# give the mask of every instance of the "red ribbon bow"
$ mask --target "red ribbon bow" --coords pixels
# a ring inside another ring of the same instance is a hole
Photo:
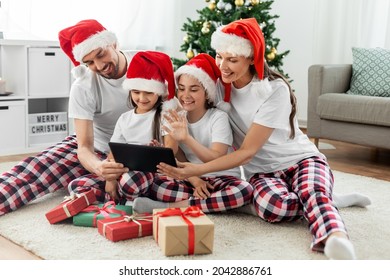
[[[102,206],[100,207],[96,205],[91,205],[82,210],[81,212],[95,212],[93,218],[93,226],[96,227],[97,217],[100,213],[101,214],[106,218],[110,217],[110,213],[118,214],[122,216],[124,216],[128,214],[126,212],[121,210],[115,209],[115,205],[116,205],[114,201],[109,201]]]
[[[196,206],[190,206],[183,211],[179,208],[169,208],[161,212],[158,212],[154,214],[158,216],[157,221],[157,234],[156,238],[158,243],[158,219],[161,217],[177,216],[181,216],[182,218],[188,226],[188,254],[190,255],[194,254],[195,244],[195,229],[193,224],[186,216],[194,217],[198,217],[204,215],[202,211]]]

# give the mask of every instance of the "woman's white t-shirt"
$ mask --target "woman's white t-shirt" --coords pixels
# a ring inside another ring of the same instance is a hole
[[[233,132],[233,146],[239,148],[243,142],[244,138],[250,127],[254,123],[275,129],[268,140],[249,163],[243,166],[245,177],[250,178],[256,173],[269,173],[288,168],[305,158],[313,156],[319,156],[324,157],[310,140],[299,128],[297,121],[295,117],[295,139],[290,139],[290,132],[289,117],[291,110],[290,95],[289,90],[285,82],[280,79],[274,80],[269,82],[272,90],[268,92],[262,91],[263,87],[260,80],[255,76],[251,82],[243,88],[237,89],[232,85],[231,100],[231,108],[228,112],[229,119]],[[217,100],[222,100],[223,86],[218,82],[218,96]]]

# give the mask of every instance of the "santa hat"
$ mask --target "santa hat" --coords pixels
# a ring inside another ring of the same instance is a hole
[[[211,47],[218,52],[227,52],[235,55],[247,57],[253,57],[254,61],[254,65],[259,78],[263,80],[264,68],[265,40],[261,29],[256,19],[254,18],[248,18],[235,21],[225,26],[220,27],[212,34],[211,43]]]
[[[221,73],[215,62],[215,59],[209,55],[204,53],[201,53],[190,60],[184,65],[179,68],[175,73],[175,77],[177,84],[179,79],[182,74],[186,74],[190,75],[194,77],[202,84],[206,91],[210,101],[215,102],[217,88],[216,84],[219,77],[221,77]],[[225,96],[228,96],[230,100],[230,93],[231,85],[223,83],[225,87]],[[220,79],[221,83],[223,81]]]
[[[243,19],[232,22],[227,25],[219,27],[212,35],[211,40],[211,47],[218,52],[226,52],[234,55],[248,57],[252,57],[254,62],[254,66],[256,70],[258,77],[262,82],[258,85],[263,87],[260,91],[271,91],[268,80],[263,80],[264,76],[264,70],[265,40],[261,29],[256,19],[254,18],[249,18],[247,19]],[[224,102],[230,102],[230,96],[225,95]]]
[[[167,100],[174,100],[175,94],[175,87],[173,66],[170,57],[162,52],[150,51],[142,51],[135,54],[131,61],[124,81],[122,85],[124,89],[129,91],[134,89],[142,91],[152,92],[164,97],[167,96]]]
[[[71,60],[76,68],[72,70],[72,72],[76,78],[82,76],[86,70],[85,66],[81,65],[83,57],[93,51],[99,48],[103,48],[117,43],[117,38],[115,34],[107,30],[100,23],[92,19],[87,20],[82,20],[75,25],[64,29],[59,32],[59,41],[62,49]]]

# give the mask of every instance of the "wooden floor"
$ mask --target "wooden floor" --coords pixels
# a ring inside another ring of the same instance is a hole
[[[325,154],[332,169],[343,172],[372,177],[383,180],[390,181],[390,150],[383,150],[340,142],[327,140],[321,140],[320,143],[331,144],[323,147],[327,148],[332,146],[335,148],[325,149],[321,149],[321,153]],[[41,259],[8,240],[0,236],[0,260],[34,260]],[[27,156],[28,155],[18,155],[14,156],[0,157],[0,162],[14,161],[19,160]]]

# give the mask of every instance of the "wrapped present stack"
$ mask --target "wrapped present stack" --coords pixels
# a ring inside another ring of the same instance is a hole
[[[65,197],[63,202],[57,206],[46,213],[45,215],[48,220],[50,224],[54,224],[72,217],[77,214],[90,205],[96,201],[96,197],[93,191],[91,189],[90,191],[83,193],[78,194],[72,193],[68,196]]]
[[[77,226],[97,227],[97,221],[103,219],[121,217],[132,214],[132,207],[125,205],[117,205],[112,201],[103,204],[91,205],[80,211],[77,215],[73,216],[73,224]]]
[[[214,223],[197,207],[190,207],[186,208],[153,209],[153,235],[162,251],[166,256],[181,255],[204,254],[212,253],[214,240]]]
[[[101,220],[98,220],[98,232],[105,237],[111,241],[115,242],[132,238],[136,238],[146,236],[151,236],[153,233],[153,216],[150,214],[134,214],[134,215],[115,218],[109,218]]]

